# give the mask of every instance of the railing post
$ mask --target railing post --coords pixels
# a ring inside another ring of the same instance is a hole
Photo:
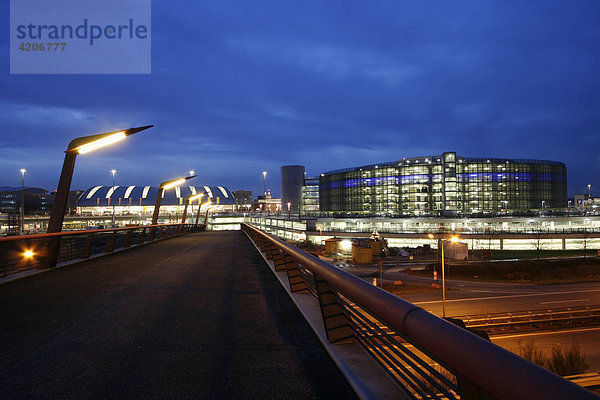
[[[138,240],[138,244],[140,244],[140,245],[144,243],[145,239],[146,228],[142,228],[142,230],[139,236]]]
[[[125,240],[124,245],[125,248],[129,248],[131,246],[133,238],[133,229],[130,229],[127,233]]]
[[[287,275],[290,288],[293,293],[299,293],[308,292],[309,288],[305,281],[303,276],[298,267],[298,265],[288,254],[284,254],[284,258]]]
[[[61,236],[56,236],[58,237],[54,237],[49,240],[49,248],[48,267],[51,268],[56,266],[57,264],[60,250],[61,242]]]
[[[266,241],[262,236],[258,235],[253,235],[252,238],[255,242],[261,251],[265,252],[264,251],[266,245]]]
[[[105,252],[109,253],[114,251],[114,248],[116,239],[117,231],[113,231],[113,232],[109,240],[105,249]]]
[[[274,260],[275,253],[276,251],[276,247],[270,242],[266,244],[264,251],[266,257],[270,260]]]
[[[279,249],[275,249],[273,257],[274,266],[276,271],[281,271],[286,269],[286,262],[283,255],[281,250]]]
[[[87,240],[80,253],[80,258],[85,259],[89,258],[90,257],[91,247],[94,237],[94,233],[90,233],[88,236]]]
[[[343,307],[338,300],[338,296],[334,287],[326,281],[315,274],[314,276],[321,313],[328,340],[332,343],[351,342],[356,341],[353,329]]]

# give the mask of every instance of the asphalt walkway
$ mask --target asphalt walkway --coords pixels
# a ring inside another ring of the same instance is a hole
[[[356,396],[249,240],[239,231],[197,233],[159,242],[24,279],[0,285],[0,399],[270,399],[352,399]]]

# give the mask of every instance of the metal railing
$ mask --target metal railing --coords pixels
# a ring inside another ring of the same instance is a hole
[[[293,246],[248,224],[242,224],[242,229],[273,264],[276,271],[286,271],[292,293],[310,292],[318,300],[327,337],[331,344],[357,340],[366,350],[413,399],[598,399],[592,393],[493,344],[472,333],[370,284],[359,278],[344,272]]]
[[[150,242],[204,229],[204,225],[174,223],[120,228],[61,232],[55,233],[5,237],[0,238],[0,277],[21,272],[28,270],[50,268],[58,264],[66,262],[86,259],[104,253],[111,253],[117,250],[128,248]]]
[[[541,329],[549,327],[578,325],[583,323],[592,324],[597,324],[600,319],[600,306],[595,305],[591,306],[570,307],[550,309],[543,309],[524,311],[491,313],[456,317],[462,320],[467,327],[472,328],[483,329],[490,334],[501,334],[505,328],[523,329],[528,328],[528,330]]]

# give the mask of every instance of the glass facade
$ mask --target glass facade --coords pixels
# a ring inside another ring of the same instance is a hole
[[[321,175],[319,181],[320,214],[399,215],[438,215],[449,216],[463,214],[499,214],[505,212],[566,207],[567,202],[566,179],[566,167],[563,163],[552,161],[462,157],[453,152],[448,152],[438,156],[420,157],[328,172]]]
[[[301,215],[306,216],[315,216],[319,214],[319,178],[315,177],[304,177],[304,186],[302,187],[301,210]]]

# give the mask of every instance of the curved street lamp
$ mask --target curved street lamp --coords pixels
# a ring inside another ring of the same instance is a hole
[[[182,184],[187,180],[195,178],[198,175],[192,175],[187,177],[162,182],[159,187],[155,204],[154,211],[152,221],[152,225],[156,225],[158,221],[159,213],[160,205],[161,207],[162,198],[164,191],[178,186]]]
[[[185,223],[186,220],[188,207],[190,203],[197,199],[199,199],[201,199],[204,194],[204,192],[197,194],[188,196],[186,200],[182,219],[181,224]],[[200,203],[202,201],[201,200],[198,202]]]
[[[445,269],[444,242],[448,241],[453,242],[458,242],[460,238],[453,236],[449,239],[446,240],[441,237],[430,233],[428,236],[429,238],[438,240],[438,249],[441,253],[441,260],[442,282],[442,317],[445,318],[446,316],[445,306],[446,298],[445,291],[446,293],[445,284]]]
[[[207,207],[211,205],[212,203],[212,201],[208,200],[208,201],[204,203],[200,203],[198,209],[195,222],[196,226],[198,224],[200,215],[201,209],[203,205],[207,205]]]
[[[106,133],[82,137],[77,138],[71,141],[65,153],[65,157],[62,170],[60,177],[48,226],[47,233],[61,232],[73,174],[76,157],[79,154],[85,154],[95,150],[118,142],[123,140],[128,136],[153,127],[154,125],[147,126],[132,128],[126,130]]]
[[[213,210],[214,209],[218,207],[214,206],[211,206],[209,205],[213,203],[211,201],[210,203],[206,210],[204,224],[206,230],[207,224],[209,211]]]

